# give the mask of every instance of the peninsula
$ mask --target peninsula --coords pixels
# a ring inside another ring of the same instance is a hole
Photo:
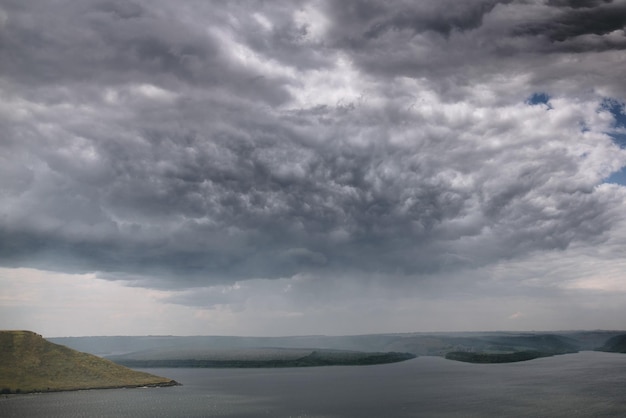
[[[325,349],[268,348],[224,349],[219,350],[202,348],[194,349],[155,349],[107,357],[111,360],[121,365],[138,368],[198,367],[203,368],[271,368],[294,367],[337,366],[350,366],[382,364],[399,362],[415,358],[415,354],[395,352],[368,352]]]
[[[47,341],[40,335],[30,331],[0,331],[0,393],[5,394],[75,390],[151,386],[173,386],[179,383],[169,379],[130,369],[94,355],[81,352]]]

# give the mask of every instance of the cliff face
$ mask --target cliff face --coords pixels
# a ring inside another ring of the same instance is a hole
[[[177,383],[166,378],[132,370],[96,356],[76,351],[64,346],[51,343],[38,334],[28,331],[0,331],[0,393],[20,393],[103,388],[174,385]]]

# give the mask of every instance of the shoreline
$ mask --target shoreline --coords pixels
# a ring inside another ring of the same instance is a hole
[[[182,384],[174,380],[169,380],[171,381],[145,384],[132,384],[108,386],[92,386],[86,387],[64,388],[50,388],[46,390],[18,391],[20,392],[1,393],[0,396],[14,396],[40,394],[66,392],[72,392],[96,390],[119,389],[128,389],[151,388],[182,386]]]

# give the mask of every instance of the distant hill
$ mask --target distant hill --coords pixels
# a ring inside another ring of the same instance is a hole
[[[598,351],[612,352],[619,353],[626,353],[626,334],[621,334],[608,339],[602,347],[598,348]]]
[[[504,363],[526,361],[538,358],[551,356],[560,354],[573,353],[578,351],[579,345],[576,341],[568,337],[550,334],[540,334],[538,335],[496,336],[484,339],[482,345],[477,345],[482,350],[462,351],[454,351],[448,352],[445,356],[446,359],[475,363]]]
[[[508,363],[532,360],[537,358],[553,356],[550,354],[534,351],[516,351],[518,352],[506,353],[484,353],[462,352],[448,352],[445,357],[446,359],[472,363]]]
[[[54,391],[103,388],[152,386],[171,386],[178,383],[169,379],[130,369],[90,354],[79,352],[64,346],[51,343],[38,334],[28,331],[0,331],[0,393],[20,393]]]
[[[107,357],[119,364],[131,367],[193,367],[216,368],[266,368],[289,367],[305,367],[343,365],[367,365],[391,363],[408,360],[417,357],[409,353],[385,352],[371,352],[319,349],[285,348],[270,348],[220,349],[199,349],[190,348],[173,350],[169,349],[155,349]]]
[[[579,349],[579,345],[576,341],[569,337],[552,334],[529,334],[527,335],[495,336],[483,339],[489,349],[486,351],[509,352],[534,351],[549,354],[561,354],[577,352]]]
[[[542,355],[562,354],[582,350],[591,350],[600,346],[611,337],[626,333],[625,331],[575,331],[533,332],[452,332],[376,334],[362,335],[330,336],[318,335],[273,337],[199,336],[134,336],[68,337],[51,339],[52,341],[82,351],[105,357],[132,353],[153,351],[150,355],[157,353],[183,353],[189,358],[190,351],[207,352],[223,350],[230,351],[249,349],[270,348],[292,349],[341,350],[368,352],[390,352],[409,353],[421,356],[444,356],[451,352],[464,352],[490,354],[509,354],[523,352],[538,352]],[[524,356],[518,354],[511,358],[520,358]]]

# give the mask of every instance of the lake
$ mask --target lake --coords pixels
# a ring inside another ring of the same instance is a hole
[[[499,417],[626,417],[626,355],[596,352],[582,352],[519,363],[478,365],[451,361],[436,357],[423,357],[399,363],[370,366],[340,366],[309,368],[263,369],[141,369],[180,381],[184,386],[163,388],[119,389],[20,395],[4,395],[0,397],[0,417],[9,417],[240,417]]]

